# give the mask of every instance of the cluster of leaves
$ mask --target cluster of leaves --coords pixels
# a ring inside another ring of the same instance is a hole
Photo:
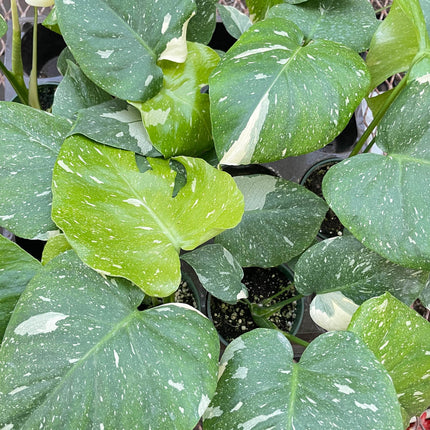
[[[22,238],[47,240],[41,264],[6,238],[0,237],[0,335],[4,336],[0,351],[0,426],[4,428],[69,427],[191,429],[203,415],[206,429],[305,428],[341,427],[398,429],[430,403],[430,331],[429,324],[407,307],[418,297],[430,307],[430,203],[422,191],[428,188],[430,54],[428,2],[396,0],[386,21],[379,26],[368,0],[249,1],[251,19],[229,7],[218,7],[226,25],[238,41],[224,55],[207,46],[215,27],[216,7],[215,0],[119,1],[58,0],[46,24],[63,35],[68,46],[57,63],[64,77],[55,95],[51,114],[11,102],[0,102],[0,224]],[[245,266],[272,267],[300,256],[295,268],[296,287],[303,295],[317,293],[316,311],[329,318],[335,312],[331,294],[340,292],[359,306],[347,330],[320,335],[305,351],[300,363],[294,363],[291,344],[276,330],[258,329],[237,339],[225,350],[218,373],[219,340],[212,324],[196,310],[172,302],[139,312],[138,307],[148,297],[169,298],[179,286],[181,259],[194,269],[202,285],[218,298],[233,303],[248,294],[241,280]],[[300,185],[267,174],[231,177],[220,166],[272,161],[321,149],[341,132],[368,91],[392,73],[408,72],[398,89],[371,102],[380,117],[377,142],[387,155],[361,154],[331,168],[323,183],[324,198],[352,234],[312,245],[327,208],[327,203]],[[408,55],[392,55],[400,43]],[[370,47],[367,64],[358,55]]]

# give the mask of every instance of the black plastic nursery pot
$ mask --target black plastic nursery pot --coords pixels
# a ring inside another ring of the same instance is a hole
[[[206,305],[206,312],[214,324],[218,332],[221,343],[226,346],[235,338],[258,327],[253,320],[247,304],[240,300],[237,304],[228,304],[209,294],[208,295]],[[260,302],[266,298],[270,297],[289,285],[291,285],[291,289],[276,298],[276,302],[298,295],[293,286],[293,274],[286,264],[272,268],[262,268],[256,267],[244,268],[244,277],[242,281],[248,288],[249,295],[248,299],[252,302]],[[293,335],[297,333],[301,325],[304,313],[304,298],[286,306],[280,311],[273,315],[270,319],[278,328]]]
[[[313,165],[304,175],[300,182],[300,184],[304,186],[311,191],[323,199],[322,186],[323,177],[332,166],[343,160],[338,157],[332,157],[320,161]],[[318,237],[323,240],[332,237],[342,236],[344,227],[333,211],[329,209],[324,220],[321,225]]]

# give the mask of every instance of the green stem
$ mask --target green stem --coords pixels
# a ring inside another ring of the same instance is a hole
[[[375,10],[375,14],[379,13],[390,8],[391,8],[392,5],[388,5],[386,6],[385,6],[379,9]]]
[[[251,313],[258,316],[267,318],[271,316],[275,313],[280,311],[282,308],[295,301],[297,301],[304,297],[300,294],[295,296],[277,303],[273,305],[269,306],[265,306],[261,307],[261,306],[255,304],[251,305]]]
[[[398,96],[403,88],[406,84],[407,78],[407,74],[394,89],[383,105],[378,111],[373,120],[356,144],[349,157],[357,155],[360,151],[371,134],[378,125],[388,109],[394,101]]]
[[[290,342],[295,343],[299,345],[303,346],[306,348],[309,344],[309,342],[307,342],[295,336],[290,334],[290,333],[279,330]]]
[[[30,76],[29,87],[29,105],[32,107],[40,110],[41,109],[38,96],[37,75],[37,38],[38,20],[37,7],[34,7],[34,13],[33,36],[33,41],[32,64],[32,68]]]
[[[371,149],[375,143],[376,138],[374,137],[371,141],[367,146],[363,152],[363,153],[367,153],[370,152]]]
[[[21,51],[21,30],[19,22],[19,17],[17,5],[17,0],[11,0],[12,28],[12,65],[10,74],[15,78],[12,79],[5,74],[17,93],[22,103],[28,104],[28,96],[26,86],[24,80],[24,75]]]
[[[3,73],[8,80],[11,85],[22,103],[27,105],[28,103],[28,91],[25,85],[19,85],[21,84],[17,81],[15,76],[8,70],[4,64],[0,61],[0,68]]]
[[[175,301],[175,293],[172,293],[171,295],[164,298],[163,299],[163,303],[175,303],[176,299]]]
[[[269,297],[265,299],[261,302],[262,305],[266,305],[268,303],[286,292],[294,287],[294,284],[290,284],[284,288],[270,297]]]

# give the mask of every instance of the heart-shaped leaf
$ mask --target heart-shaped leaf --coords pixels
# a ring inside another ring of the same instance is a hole
[[[372,79],[370,87],[374,88],[389,77],[397,73],[405,71],[409,69],[417,53],[430,47],[429,37],[427,31],[430,31],[430,20],[426,30],[426,23],[422,11],[419,0],[394,0],[387,17],[381,24],[375,33],[366,59]],[[425,8],[429,11],[429,5]],[[423,6],[426,3],[422,1]]]
[[[373,354],[357,336],[349,332],[332,332],[320,336],[307,347],[299,363],[294,363],[292,347],[283,335],[274,330],[258,329],[236,338],[227,348],[221,360],[221,376],[217,388],[217,392],[204,416],[204,429],[208,430],[255,429],[321,429],[344,428],[358,430],[369,429],[399,430],[403,429],[401,414],[394,386],[386,371]]]
[[[196,6],[196,13],[190,20],[187,31],[187,40],[204,44],[208,44],[210,41],[215,29],[216,23],[216,5],[218,0],[195,0]]]
[[[271,8],[267,15],[269,17],[278,17],[287,19],[295,23],[303,32],[307,40],[318,39],[330,40],[341,43],[353,49],[358,52],[362,52],[369,48],[372,36],[379,24],[372,6],[368,0],[345,0],[340,2],[336,0],[310,0],[298,5],[288,4],[284,3]]]
[[[336,291],[340,291],[357,304],[388,291],[409,306],[418,298],[425,287],[428,276],[428,272],[406,268],[392,263],[364,246],[352,236],[328,239],[315,245],[304,252],[299,259],[295,267],[295,284],[298,291],[305,296],[313,293],[322,294]]]
[[[430,270],[430,201],[422,192],[430,188],[430,55],[427,55],[412,69],[406,86],[389,109],[380,125],[376,143],[389,155],[363,154],[351,158],[332,167],[324,177],[323,192],[326,200],[344,225],[366,246],[393,262],[407,267]]]
[[[41,263],[14,243],[0,235],[0,344],[7,325],[16,303],[28,283],[41,267]]]
[[[143,125],[140,113],[135,107],[128,103],[119,99],[112,100],[80,111],[79,110],[77,120],[70,134],[70,135],[81,134],[96,142],[111,146],[116,148],[128,150],[146,156],[160,156],[159,152],[154,148],[146,130]]]
[[[393,381],[399,401],[407,417],[417,415],[424,411],[430,402],[430,347],[429,343],[430,335],[430,323],[423,318],[419,314],[387,293],[379,297],[366,301],[353,316],[349,329],[360,336],[385,367]]]
[[[55,92],[54,102],[52,106],[52,114],[75,120],[77,112],[82,109],[105,102],[112,99],[110,95],[98,87],[83,74],[79,67],[75,63],[68,61],[66,73]]]
[[[252,25],[250,18],[245,14],[239,11],[236,7],[223,5],[219,4],[217,8],[223,23],[226,29],[230,35],[237,39]]]
[[[209,76],[220,60],[218,54],[210,48],[200,44],[188,43],[188,56],[186,62],[182,64],[166,61],[158,62],[164,73],[164,84],[160,92],[153,98],[143,103],[132,103],[141,112],[143,123],[154,146],[167,158],[178,155],[198,156],[204,153],[213,147],[208,94],[200,92],[202,88],[208,84]]]
[[[205,289],[214,296],[228,303],[236,303],[239,299],[248,297],[246,286],[241,283],[243,276],[243,272],[242,268],[229,251],[218,244],[209,244],[193,251],[182,255],[181,259],[187,262],[197,274],[199,280]]]
[[[57,0],[56,5],[58,20],[65,41],[85,74],[100,87],[119,98],[136,101],[144,101],[156,95],[161,88],[163,79],[162,72],[156,63],[159,58],[174,58],[163,52],[172,49],[180,52],[180,58],[186,53],[185,40],[182,35],[186,33],[186,26],[195,9],[194,0],[170,0],[157,3],[152,0],[142,0],[137,3],[133,0]]]
[[[59,255],[68,250],[72,249],[64,234],[60,234],[50,238],[46,243],[43,249],[42,258],[41,260],[43,265],[45,265],[54,258]]]
[[[265,19],[267,13],[270,8],[275,5],[283,3],[283,0],[247,0],[246,5],[248,6],[250,18],[252,22],[256,22]]]
[[[246,164],[272,161],[290,156],[303,154],[321,148],[334,139],[346,126],[355,109],[368,91],[369,77],[365,64],[357,53],[335,42],[319,40],[306,43],[304,34],[293,22],[279,18],[270,18],[256,24],[246,31],[222,59],[210,81],[211,114],[215,147],[221,164]]]
[[[0,353],[0,396],[2,407],[0,411],[0,425],[4,428],[39,428],[47,423],[52,428],[89,428],[149,428],[163,430],[167,428],[194,428],[216,388],[217,362],[219,347],[218,336],[210,321],[194,309],[186,305],[170,304],[140,312],[137,308],[144,296],[141,290],[125,281],[104,278],[80,262],[72,250],[47,264],[31,282],[21,297],[8,327]]]
[[[45,112],[12,102],[0,102],[0,127],[1,131],[0,142],[0,225],[4,227],[21,237],[29,239],[36,238],[47,239],[49,231],[56,230],[56,226],[51,219],[51,192],[52,170],[61,145],[71,127],[71,122],[65,119],[53,116]]]
[[[173,197],[176,173],[170,166],[168,160],[150,159],[151,169],[141,174],[136,164],[134,153],[96,144],[81,136],[74,136],[67,139],[63,145],[54,172],[54,183],[53,218],[65,234],[68,241],[85,263],[99,271],[129,279],[151,296],[168,296],[178,288],[180,281],[179,249],[191,250],[227,228],[233,227],[240,221],[243,211],[243,197],[230,175],[212,167],[202,160],[179,156],[175,159],[187,170],[187,184]]]
[[[256,266],[263,267],[272,267],[287,262],[304,251],[314,240],[327,210],[327,206],[323,200],[301,185],[268,175],[235,176],[236,182],[245,199],[245,212],[239,225],[233,229],[224,232],[215,238],[216,243],[219,243],[229,250],[239,262],[242,267]]]

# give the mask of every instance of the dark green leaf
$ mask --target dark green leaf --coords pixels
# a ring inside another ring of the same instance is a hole
[[[373,354],[357,336],[349,332],[333,332],[321,335],[307,347],[299,363],[294,363],[292,347],[283,335],[274,330],[258,329],[236,338],[227,348],[221,360],[221,374],[216,393],[204,417],[204,430],[259,429],[324,429],[343,428],[353,430],[369,430],[374,429],[403,430],[400,409],[392,382],[383,366],[376,360]]]
[[[233,229],[225,231],[215,238],[216,242],[221,244],[230,251],[243,267],[253,266],[272,267],[288,261],[303,252],[312,242],[316,236],[327,209],[325,202],[301,185],[268,175],[235,176],[236,182],[245,199],[245,212],[239,225]]]
[[[7,330],[0,353],[0,403],[0,425],[4,428],[34,429],[42,427],[79,429],[88,428],[132,429],[137,428],[165,430],[169,428],[190,429],[196,425],[215,390],[219,344],[217,333],[210,322],[194,309],[186,305],[170,304],[140,312],[137,308],[144,297],[142,291],[124,280],[106,279],[83,264],[73,252],[69,251],[47,264],[29,284],[16,308]]]
[[[220,15],[223,23],[226,29],[230,35],[237,39],[241,36],[243,32],[247,30],[252,24],[251,20],[248,16],[241,12],[236,8],[232,6],[227,6],[219,4],[218,9]]]
[[[219,0],[196,0],[196,14],[191,19],[188,26],[187,35],[187,40],[204,44],[208,44],[210,41],[216,26],[216,5]]]

